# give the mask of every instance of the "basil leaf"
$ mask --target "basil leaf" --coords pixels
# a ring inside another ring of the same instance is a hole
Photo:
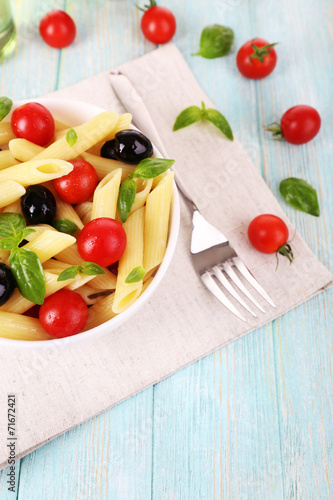
[[[176,131],[182,128],[184,128],[188,126],[201,120],[202,116],[202,110],[197,106],[194,105],[187,108],[186,108],[182,111],[180,113],[177,117],[175,122],[173,126],[173,131]]]
[[[74,265],[67,268],[59,274],[57,281],[66,281],[66,280],[75,278],[79,271],[79,267],[78,265]]]
[[[138,282],[142,280],[145,274],[145,269],[141,266],[137,266],[139,267],[135,267],[128,275],[125,280],[125,283],[134,283]]]
[[[35,303],[40,305],[44,303],[44,301],[46,290],[46,282],[45,277],[41,263],[36,253],[31,250],[23,248],[16,248],[12,250],[9,258],[10,266],[18,286],[19,290],[23,297]]]
[[[228,54],[232,46],[234,39],[234,34],[233,29],[216,24],[210,25],[204,28],[201,34],[200,43],[200,48],[199,52],[191,55],[199,55],[205,58],[211,59],[224,56]]]
[[[153,178],[163,173],[167,170],[174,164],[174,160],[170,159],[158,158],[147,158],[140,161],[140,162],[131,175],[131,177],[135,177],[143,179],[148,179]]]
[[[233,133],[231,128],[228,122],[224,116],[217,110],[212,108],[208,108],[210,109],[205,110],[203,116],[204,118],[212,123],[231,141],[233,141]]]
[[[126,221],[130,213],[131,208],[134,202],[136,194],[136,189],[137,187],[135,181],[129,176],[120,186],[117,204],[118,210],[119,215],[123,223]]]
[[[4,250],[12,250],[12,249],[17,247],[18,246],[17,239],[12,237],[8,237],[6,238],[2,238],[0,241],[0,248]]]
[[[79,229],[77,225],[72,221],[68,219],[62,218],[63,219],[58,219],[54,221],[52,225],[57,231],[68,234],[74,234]]]
[[[14,242],[14,246],[16,246],[22,241],[23,237],[22,238],[23,233],[26,228],[26,223],[24,218],[21,214],[7,212],[0,214],[0,238],[12,238]]]
[[[295,208],[302,211],[315,216],[320,216],[320,211],[317,194],[316,190],[309,184],[305,181],[298,178],[291,177],[281,181],[279,188],[281,194],[286,201],[288,203]]]
[[[67,131],[66,136],[66,140],[70,147],[73,147],[76,142],[77,142],[77,138],[78,138],[76,133],[74,129],[72,128],[71,128]]]
[[[82,274],[89,275],[100,275],[105,274],[105,270],[100,266],[97,264],[93,262],[83,262],[80,266],[79,270]]]
[[[0,121],[2,121],[9,113],[10,112],[13,105],[13,101],[7,97],[0,97]]]

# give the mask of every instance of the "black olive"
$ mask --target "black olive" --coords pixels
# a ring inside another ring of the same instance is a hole
[[[117,159],[116,158],[114,155],[115,143],[115,139],[111,139],[113,140],[106,141],[102,147],[100,151],[100,155],[105,158],[113,159]]]
[[[0,263],[0,306],[4,304],[12,295],[16,286],[16,282],[14,277],[10,268],[3,263]]]
[[[21,206],[23,214],[30,224],[51,224],[56,214],[56,201],[51,191],[43,186],[39,185],[32,185],[27,188],[25,194],[21,198]]]
[[[118,132],[115,136],[115,145],[114,154],[117,159],[125,163],[130,164],[137,164],[143,159],[151,157],[153,153],[153,147],[151,141],[144,135],[140,132],[135,130],[130,129]]]

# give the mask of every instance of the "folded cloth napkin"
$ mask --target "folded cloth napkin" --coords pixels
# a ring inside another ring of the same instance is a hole
[[[204,287],[192,267],[189,251],[191,221],[185,206],[181,206],[181,227],[177,248],[171,265],[159,288],[145,307],[123,326],[96,340],[61,348],[46,348],[36,352],[31,349],[20,351],[4,348],[1,353],[1,403],[5,406],[8,393],[16,394],[19,418],[18,427],[17,456],[21,457],[62,433],[118,403],[191,363],[268,322],[313,296],[332,284],[332,275],[314,256],[296,231],[293,241],[295,260],[291,266],[283,257],[276,272],[275,256],[260,254],[251,247],[246,237],[247,225],[252,218],[261,213],[274,213],[285,220],[292,235],[295,231],[272,194],[238,141],[229,142],[212,124],[196,124],[174,133],[172,128],[176,115],[186,107],[204,101],[207,107],[214,107],[196,81],[179,51],[174,45],[169,44],[119,68],[131,81],[143,99],[169,155],[176,160],[176,169],[206,217],[228,237],[239,254],[277,305],[276,310],[265,304],[266,314],[259,313],[257,318],[248,317],[248,323],[241,322],[222,306]],[[52,97],[81,100],[111,110],[124,111],[110,86],[109,73],[105,72],[52,94]],[[8,454],[5,439],[1,439],[0,467],[6,467]]]

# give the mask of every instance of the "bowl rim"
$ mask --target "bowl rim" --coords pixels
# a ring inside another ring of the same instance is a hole
[[[7,347],[19,350],[26,349],[37,349],[62,348],[85,342],[94,338],[96,339],[113,331],[119,326],[126,322],[130,318],[147,302],[161,282],[171,262],[177,243],[180,224],[180,205],[178,191],[174,180],[173,185],[171,209],[171,215],[169,225],[169,232],[166,250],[164,257],[156,272],[154,278],[150,284],[141,294],[135,302],[124,311],[111,319],[89,330],[81,332],[75,335],[58,339],[33,341],[11,339],[0,336],[0,347]],[[9,120],[14,109],[28,102],[37,102],[49,107],[52,113],[58,119],[56,107],[62,105],[65,109],[65,114],[75,113],[72,108],[80,108],[84,115],[88,115],[95,116],[99,113],[106,111],[105,108],[81,101],[72,99],[52,98],[44,97],[46,98],[28,99],[14,101],[11,112],[5,117],[4,122]],[[154,150],[156,157],[163,158],[161,154],[153,143]],[[108,332],[107,327],[112,321],[112,325]],[[131,124],[131,128],[135,128]]]

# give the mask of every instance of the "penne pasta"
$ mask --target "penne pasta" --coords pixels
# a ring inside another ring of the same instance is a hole
[[[93,203],[88,201],[88,202],[81,203],[75,206],[75,210],[85,226],[91,219],[91,217],[92,207]]]
[[[8,205],[18,200],[23,196],[26,191],[24,187],[16,182],[11,180],[2,182],[0,194],[0,208],[6,207]]]
[[[114,219],[116,214],[119,189],[122,175],[122,170],[123,169],[119,168],[105,176],[104,178],[97,186],[94,193],[92,209],[91,214],[91,220],[101,217],[109,217]]]
[[[20,165],[12,166],[0,171],[0,181],[1,185],[5,181],[12,180],[26,187],[30,185],[39,184],[68,174],[73,170],[73,166],[71,163],[61,160],[53,159],[49,160],[45,160],[33,160],[19,164]]]
[[[19,340],[27,340],[31,341],[44,340],[48,340],[53,339],[45,331],[38,319],[14,313],[0,311],[0,337],[2,337]]]
[[[12,156],[17,160],[24,162],[32,160],[36,155],[42,152],[45,148],[22,138],[14,138],[9,143],[9,149]]]
[[[11,124],[10,122],[6,122],[2,121],[4,122],[0,122],[0,145],[4,145],[10,143],[8,142],[16,137],[12,129]]]
[[[10,150],[2,150],[4,151],[0,151],[0,170],[15,165],[19,163],[15,158],[11,152]]]
[[[86,152],[81,155],[84,160],[89,162],[95,169],[97,173],[99,180],[101,180],[112,171],[117,170],[120,166],[122,169],[122,182],[134,171],[134,167],[130,165],[120,162],[116,160],[105,158],[87,153]]]
[[[23,248],[29,249],[35,252],[39,258],[42,264],[43,263],[55,255],[58,254],[68,247],[76,243],[76,239],[73,236],[53,230],[46,229],[42,232],[36,237],[27,243]]]
[[[114,130],[108,137],[104,138],[104,140],[100,141],[96,144],[90,148],[89,152],[95,155],[96,155],[100,156],[100,152],[101,148],[106,141],[114,139],[116,133],[122,130],[129,129],[131,124],[132,119],[132,115],[129,113],[125,113],[120,115],[118,121]]]
[[[142,288],[142,280],[134,283],[125,283],[125,281],[130,272],[135,268],[143,265],[143,252],[144,228],[145,208],[137,209],[132,215],[131,214],[123,225],[123,227],[126,233],[127,241],[125,252],[119,260],[117,281],[115,295],[112,310],[116,313],[120,313],[132,304],[137,299],[141,292]]]

